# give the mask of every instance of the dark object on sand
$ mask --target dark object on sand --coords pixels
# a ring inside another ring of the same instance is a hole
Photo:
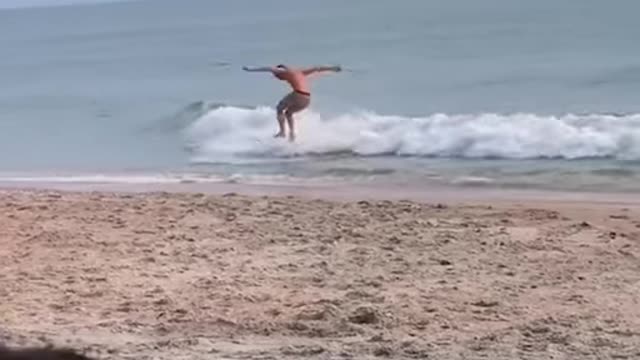
[[[79,353],[72,349],[64,348],[40,347],[38,348],[34,347],[19,349],[10,349],[0,344],[0,360],[95,360]]]

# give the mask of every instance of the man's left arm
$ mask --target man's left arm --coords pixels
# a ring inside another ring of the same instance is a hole
[[[302,70],[303,74],[308,75],[315,74],[313,73],[329,72],[327,71],[339,72],[342,70],[340,66],[317,66],[308,68]]]

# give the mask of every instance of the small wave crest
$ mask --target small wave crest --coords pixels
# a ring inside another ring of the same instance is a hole
[[[463,114],[459,115],[437,114],[421,117],[388,116],[369,112],[348,113],[325,118],[316,112],[307,111],[297,116],[298,141],[294,143],[272,138],[277,128],[274,109],[267,107],[248,107],[218,106],[207,111],[185,129],[188,149],[194,162],[213,162],[244,158],[277,158],[318,155],[395,156],[435,157],[481,159],[564,159],[609,158],[624,160],[640,160],[640,114],[617,115],[601,114],[546,116],[527,113],[505,114]]]
[[[173,133],[177,130],[181,130],[187,127],[195,121],[211,112],[221,108],[230,107],[228,104],[216,102],[195,101],[168,116],[163,117],[154,121],[142,129],[147,132],[161,132]],[[250,110],[256,108],[246,105],[236,105],[231,107]]]

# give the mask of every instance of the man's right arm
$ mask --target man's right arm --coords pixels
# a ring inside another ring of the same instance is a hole
[[[244,65],[243,70],[250,72],[274,72],[275,70],[275,68],[271,67],[255,67],[253,68],[245,66]]]

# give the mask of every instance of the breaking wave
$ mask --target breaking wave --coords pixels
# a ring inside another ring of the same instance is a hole
[[[403,156],[481,159],[564,159],[609,158],[623,160],[640,160],[640,114],[599,114],[548,116],[527,113],[505,114],[436,114],[420,117],[409,117],[377,114],[372,112],[349,113],[328,117],[308,110],[297,117],[298,139],[295,144],[271,137],[277,129],[274,109],[267,107],[239,107],[218,105],[205,111],[184,129],[192,162],[215,162],[241,158],[274,158],[344,154],[358,156]]]

